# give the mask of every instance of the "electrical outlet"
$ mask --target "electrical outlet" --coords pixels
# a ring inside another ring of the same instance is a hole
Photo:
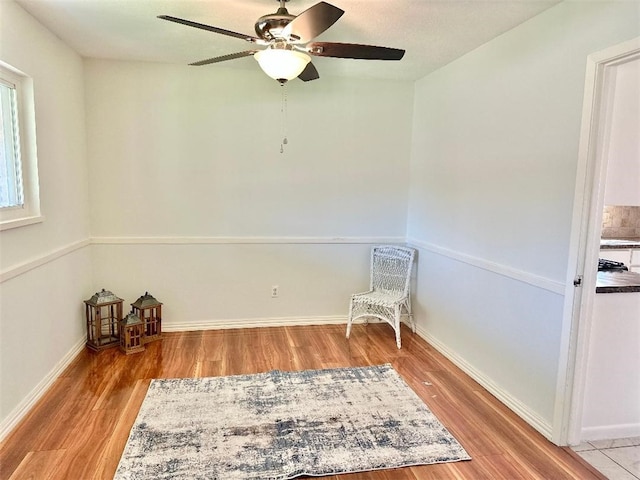
[[[278,297],[279,293],[279,286],[277,285],[273,285],[271,288],[271,297],[274,298]]]

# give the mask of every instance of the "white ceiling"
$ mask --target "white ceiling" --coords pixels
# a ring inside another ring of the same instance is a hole
[[[186,64],[220,55],[251,49],[252,45],[242,40],[156,19],[161,14],[175,16],[241,33],[255,35],[254,24],[259,17],[277,10],[278,0],[15,0],[19,4],[83,57]],[[324,58],[313,58],[321,77],[327,75],[414,80],[422,77],[556,4],[561,0],[328,0],[334,5],[344,10],[345,14],[329,29],[317,38],[322,41],[359,43],[402,48],[407,51],[403,60],[390,62]],[[194,68],[217,68],[258,69],[254,58],[246,57],[226,62]],[[291,0],[286,4],[290,13],[296,15],[315,4],[318,0]]]

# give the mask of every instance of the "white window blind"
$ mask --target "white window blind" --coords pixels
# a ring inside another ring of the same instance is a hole
[[[0,208],[20,206],[24,204],[20,147],[20,139],[16,85],[0,77],[0,204]]]

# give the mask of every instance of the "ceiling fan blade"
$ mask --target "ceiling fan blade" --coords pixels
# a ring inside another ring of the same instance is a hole
[[[215,57],[197,62],[191,63],[188,65],[195,66],[199,66],[206,65],[239,58],[250,56],[256,53],[259,50],[252,50],[248,51],[239,52],[222,56]]]
[[[378,60],[400,60],[404,56],[405,50],[387,47],[376,46],[345,43],[321,42],[313,42],[308,44],[306,48],[309,54],[316,56],[357,59]]]
[[[209,31],[220,34],[242,39],[254,43],[260,43],[261,40],[253,36],[235,32],[216,27],[187,20],[176,17],[165,15],[161,15],[157,18],[196,28]]]
[[[343,10],[325,2],[320,2],[303,12],[291,21],[282,31],[282,35],[289,39],[293,43],[305,43],[319,35],[330,27],[344,14]]]
[[[305,82],[317,79],[319,78],[319,75],[317,70],[314,65],[310,62],[309,62],[303,71],[298,77],[300,79]]]

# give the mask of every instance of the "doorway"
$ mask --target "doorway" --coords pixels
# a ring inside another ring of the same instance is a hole
[[[562,352],[564,369],[559,372],[553,436],[554,442],[560,445],[576,445],[581,439],[582,422],[589,340],[592,322],[591,313],[595,296],[596,269],[591,267],[597,264],[599,254],[607,165],[608,120],[611,114],[611,100],[615,84],[615,71],[617,66],[640,59],[640,37],[589,56],[587,64],[580,143],[568,268],[567,288],[565,294]]]

